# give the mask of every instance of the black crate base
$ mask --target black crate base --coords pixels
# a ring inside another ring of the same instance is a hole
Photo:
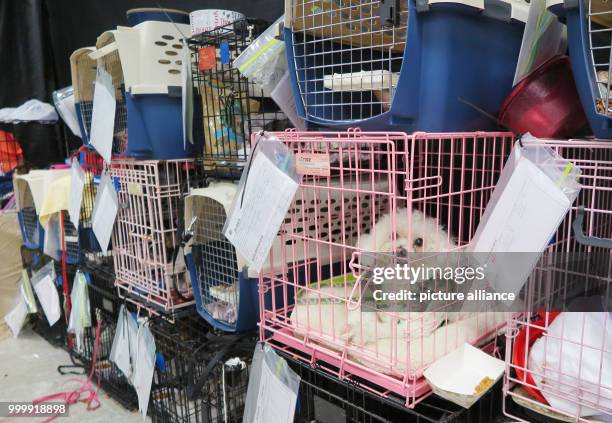
[[[154,336],[158,353],[158,365],[155,372],[149,410],[153,422],[175,423],[237,423],[242,422],[248,384],[249,367],[256,341],[254,334],[242,335],[212,333],[211,329],[193,309],[174,317],[175,323],[169,323],[161,317],[153,319],[151,323],[151,330]],[[231,367],[225,364],[227,360],[236,356],[246,364],[245,368]],[[210,371],[206,376],[205,371],[210,364]]]
[[[455,404],[433,395],[426,398],[412,409],[406,408],[401,398],[390,396],[384,399],[353,384],[341,381],[323,370],[312,367],[296,357],[279,351],[281,356],[287,360],[291,368],[301,377],[299,397],[296,406],[296,423],[396,423],[495,423],[504,421],[502,406],[502,381],[500,381],[475,404],[467,410]]]

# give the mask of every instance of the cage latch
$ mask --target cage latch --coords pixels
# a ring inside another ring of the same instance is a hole
[[[391,26],[395,26],[399,25],[400,11],[400,0],[380,0],[379,17],[381,26],[387,27]]]

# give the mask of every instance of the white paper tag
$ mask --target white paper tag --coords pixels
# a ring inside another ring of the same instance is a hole
[[[298,188],[299,184],[281,170],[264,154],[257,154],[253,160],[246,183],[246,190],[243,197],[243,189],[239,190],[237,197],[238,203],[228,218],[224,231],[224,235],[255,270],[260,271]]]
[[[71,184],[69,198],[69,207],[68,211],[70,219],[75,228],[79,227],[80,214],[83,194],[83,190],[85,182],[85,175],[76,157],[71,164]]]
[[[520,157],[501,193],[488,219],[473,240],[473,251],[483,253],[489,253],[486,263],[489,284],[498,292],[511,292],[518,294],[540,257],[534,253],[532,260],[526,260],[524,255],[513,256],[507,253],[543,252],[572,205],[558,186],[533,163],[525,158]],[[496,259],[497,254],[501,254],[503,259]]]
[[[92,228],[100,247],[105,254],[110,241],[114,223],[118,210],[118,198],[111,177],[105,172],[101,178],[100,184],[95,198],[92,216]]]
[[[98,70],[95,86],[92,115],[90,143],[102,156],[106,163],[110,163],[112,154],[112,150],[116,105],[115,90],[112,81],[112,76],[103,69]]]
[[[263,359],[262,364],[256,409],[253,423],[288,423],[293,422],[294,418],[297,395],[277,377],[269,367],[267,362]]]

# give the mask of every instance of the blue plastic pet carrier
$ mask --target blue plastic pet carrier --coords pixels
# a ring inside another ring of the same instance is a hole
[[[184,57],[189,57],[182,39],[190,33],[189,25],[155,21],[145,21],[131,28],[119,28],[115,31],[110,31],[100,35],[96,48],[104,54],[113,49],[119,56],[123,79],[122,89],[127,111],[127,144],[121,155],[143,159],[166,160],[193,157],[194,147],[190,142],[183,139],[182,100],[182,78]]]
[[[463,0],[375,0],[366,3],[352,0],[335,0],[319,3],[302,0],[286,1],[284,34],[290,75],[298,114],[313,127],[327,127],[341,129],[358,126],[365,130],[386,130],[446,132],[494,129],[495,123],[465,103],[469,102],[495,115],[511,89],[529,5],[524,1],[494,0],[480,3]]]
[[[612,139],[612,85],[609,78],[612,66],[612,3],[600,0],[589,0],[570,2],[559,0],[548,0],[547,5],[550,11],[565,19],[567,24],[568,40],[573,73],[584,110],[595,136],[602,139]]]
[[[102,33],[98,39],[95,48],[84,48],[76,50],[71,57],[72,78],[75,89],[75,104],[84,144],[89,144],[91,126],[96,70],[101,68],[111,74],[117,100],[113,140],[113,154],[143,159],[166,160],[193,157],[193,145],[183,139],[182,104],[182,80],[184,48],[181,39],[190,32],[189,25],[155,21],[145,21],[131,28],[122,27]]]

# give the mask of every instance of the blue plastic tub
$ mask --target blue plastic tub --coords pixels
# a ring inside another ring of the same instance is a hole
[[[405,10],[395,21],[396,27],[407,26],[405,47],[394,54],[392,61],[382,60],[384,54],[372,47],[334,43],[339,36],[326,36],[324,40],[308,31],[286,28],[284,33],[291,80],[298,113],[312,128],[323,127],[342,129],[357,126],[365,130],[381,130],[446,132],[494,129],[497,124],[460,100],[465,100],[496,116],[502,103],[511,90],[522,39],[527,8],[518,10],[521,6],[500,0],[485,2],[484,10],[463,4],[459,0],[430,4],[414,0],[401,0]],[[325,76],[366,71],[379,71],[383,68],[396,75],[397,80],[393,95],[376,90],[351,92],[334,91],[324,87]],[[351,2],[350,10],[340,18],[337,11],[323,11],[337,17],[329,19],[348,19],[354,8],[370,8]],[[313,15],[323,13],[319,8]],[[369,28],[361,27],[362,33]]]
[[[599,90],[597,84],[596,71],[591,54],[591,40],[595,48],[594,54],[608,54],[608,57],[597,58],[598,70],[609,70],[609,63],[612,63],[612,56],[609,51],[612,46],[610,39],[611,31],[605,32],[593,33],[593,41],[589,33],[588,4],[591,0],[571,2],[565,7],[562,1],[548,1],[548,7],[551,12],[565,19],[567,26],[568,42],[573,73],[583,108],[595,137],[602,139],[612,139],[612,113],[608,116],[597,111],[596,100],[599,96]]]
[[[139,159],[167,160],[194,157],[194,146],[188,141],[184,147],[182,116],[182,103],[179,89],[178,96],[170,94],[142,94],[134,95],[126,93],[125,97],[127,106],[128,126],[128,149],[121,154]]]
[[[30,249],[36,249],[43,248],[44,244],[44,230],[42,226],[39,222],[35,208],[30,207],[28,208],[24,208],[18,212],[18,220],[24,245]]]

